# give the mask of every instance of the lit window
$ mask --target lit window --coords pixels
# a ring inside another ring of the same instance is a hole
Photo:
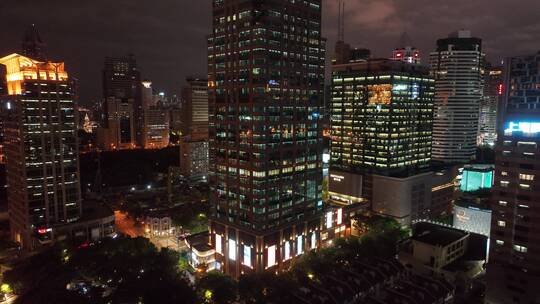
[[[229,239],[228,246],[229,246],[228,251],[229,259],[234,260],[236,260],[236,244],[235,240],[231,239]]]
[[[514,250],[518,252],[525,253],[527,253],[527,247],[518,245],[514,245]]]
[[[534,175],[526,174],[519,174],[520,181],[521,180],[533,181],[534,179]]]
[[[522,189],[528,190],[530,189],[530,185],[526,184],[519,184],[519,187]]]
[[[267,267],[271,267],[275,265],[276,263],[276,247],[277,246],[273,245],[267,248],[267,257],[268,255],[267,263]]]
[[[504,151],[501,153],[505,156],[507,156],[511,155],[511,151]]]
[[[500,185],[503,187],[508,187],[509,183],[509,181],[500,181]]]
[[[337,210],[337,225],[341,225],[342,223],[343,211],[341,208]]]
[[[496,240],[496,244],[500,246],[504,245],[504,241],[500,240]]]
[[[517,206],[520,208],[524,208],[526,209],[531,208],[527,205],[523,205],[521,204]]]
[[[499,221],[497,222],[499,227],[505,227],[506,226],[506,222],[504,221]]]
[[[297,255],[301,255],[303,252],[303,239],[302,235],[298,235],[300,236],[297,236]]]
[[[288,241],[286,241],[284,245],[284,260],[286,260],[290,259],[291,255],[290,257],[290,242]]]
[[[332,212],[327,212],[326,217],[326,228],[332,228]]]
[[[216,247],[216,252],[220,254],[223,254],[222,249],[222,239],[221,235],[217,234],[215,235],[216,241],[215,245]]]
[[[503,176],[508,176],[508,172],[504,171],[502,171],[501,174]]]
[[[252,267],[251,252],[252,248],[250,246],[244,245],[243,248],[243,264],[249,267]]]
[[[311,249],[315,249],[316,247],[316,234],[314,231],[311,235]]]
[[[507,206],[508,203],[505,201],[499,201],[499,205],[502,206]]]

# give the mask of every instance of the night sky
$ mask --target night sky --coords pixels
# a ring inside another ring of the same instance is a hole
[[[50,59],[65,61],[69,72],[80,80],[81,100],[85,104],[101,99],[101,71],[104,56],[118,56],[130,53],[135,54],[144,79],[151,79],[156,87],[171,94],[176,93],[187,75],[206,75],[206,35],[210,32],[211,0],[0,0],[0,57],[19,50],[22,34],[30,24],[35,23],[48,46]],[[485,50],[491,62],[497,62],[504,56],[529,54],[540,50],[540,0],[347,0],[346,9],[347,13],[346,40],[353,45],[372,49],[376,57],[388,57],[392,49],[396,47],[403,31],[407,31],[415,45],[421,49],[426,63],[426,55],[434,49],[436,39],[444,37],[450,32],[463,28],[471,29],[474,35],[484,39]],[[323,35],[329,39],[328,56],[332,55],[337,29],[337,0],[323,0],[324,6]]]

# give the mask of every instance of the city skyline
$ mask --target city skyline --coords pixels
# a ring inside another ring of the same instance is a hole
[[[1,27],[21,30],[0,32],[0,40],[5,42],[0,47],[0,52],[4,54],[20,51],[20,41],[26,28],[34,22],[48,48],[52,60],[61,59],[71,67],[72,75],[81,81],[81,104],[88,105],[101,100],[101,67],[106,56],[122,56],[133,53],[137,58],[143,77],[152,80],[157,88],[173,94],[178,93],[185,77],[193,75],[206,76],[206,36],[210,27],[210,1],[182,1],[178,3],[168,0],[157,3],[139,3],[135,5],[120,1],[111,4],[99,1],[81,5],[65,1],[53,3],[31,3],[27,1],[5,0],[0,5],[5,17],[0,20]],[[374,57],[390,57],[403,31],[407,31],[413,42],[424,57],[435,49],[437,38],[444,37],[450,32],[464,28],[469,29],[485,43],[485,52],[492,63],[498,63],[503,57],[529,54],[536,51],[534,40],[540,33],[540,27],[535,23],[536,13],[540,8],[540,3],[530,0],[512,3],[501,0],[465,2],[461,0],[451,6],[427,1],[402,1],[398,3],[390,0],[366,1],[348,0],[346,4],[346,19],[345,40],[352,45],[372,49]],[[323,36],[328,38],[328,46],[333,46],[337,36],[337,0],[325,0],[323,4]],[[55,11],[62,17],[52,22],[39,13],[44,9]],[[482,11],[482,18],[477,18],[477,11]],[[327,53],[327,66],[332,55]],[[176,79],[167,75],[179,75]],[[23,12],[26,18],[19,18]],[[38,9],[29,9],[30,5]]]

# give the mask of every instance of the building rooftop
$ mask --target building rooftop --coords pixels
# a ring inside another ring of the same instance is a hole
[[[423,222],[416,224],[414,228],[414,234],[412,238],[415,242],[416,241],[436,246],[446,246],[459,240],[469,235],[467,232],[460,230],[444,226]]]
[[[186,242],[189,246],[194,248],[195,249],[199,252],[205,252],[213,249],[213,248],[209,243],[209,234],[208,230],[203,232],[191,235],[186,238]]]

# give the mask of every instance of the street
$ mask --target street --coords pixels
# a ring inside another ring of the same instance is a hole
[[[117,231],[124,234],[128,235],[133,238],[137,237],[144,236],[144,232],[142,227],[136,224],[135,220],[131,218],[126,214],[119,211],[115,211],[115,223]]]

